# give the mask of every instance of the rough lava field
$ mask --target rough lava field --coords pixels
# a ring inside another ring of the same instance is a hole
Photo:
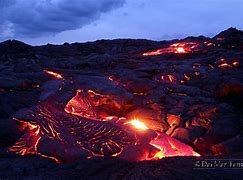
[[[159,41],[124,39],[110,40],[99,40],[92,42],[55,45],[31,46],[19,41],[11,40],[0,43],[0,137],[0,179],[17,178],[45,179],[47,178],[58,179],[169,179],[173,178],[210,179],[236,178],[243,174],[242,170],[222,169],[194,169],[196,161],[206,159],[243,159],[243,121],[242,117],[243,107],[243,31],[231,28],[211,38],[202,36],[168,41]]]

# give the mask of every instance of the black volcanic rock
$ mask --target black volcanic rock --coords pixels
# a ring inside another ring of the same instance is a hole
[[[242,49],[243,43],[243,31],[235,29],[237,28],[230,28],[220,33],[213,38],[220,41],[221,41],[221,42],[223,46],[234,47],[240,46]]]
[[[0,135],[1,136],[0,143],[0,148],[10,146],[12,145],[20,138],[21,134],[20,132],[19,134],[18,126],[14,120],[12,119],[0,119],[0,130],[1,128]]]
[[[9,53],[23,53],[31,50],[32,48],[33,47],[20,41],[14,40],[8,40],[6,41],[5,41],[1,43],[0,44],[0,54]]]
[[[1,139],[0,143],[1,147],[7,148],[18,140],[25,131],[24,129],[19,130],[13,120],[17,116],[24,121],[42,122],[41,117],[26,119],[25,114],[31,114],[33,107],[45,107],[47,100],[52,103],[53,112],[58,106],[59,117],[71,117],[64,110],[65,104],[75,96],[78,91],[84,91],[95,99],[96,117],[113,116],[112,120],[116,121],[120,118],[131,118],[135,115],[144,118],[144,122],[149,124],[149,128],[161,133],[166,133],[183,142],[189,144],[197,151],[203,155],[208,154],[228,154],[232,158],[234,153],[243,153],[242,147],[236,145],[242,142],[242,92],[243,72],[242,68],[243,58],[242,43],[243,45],[242,31],[231,28],[222,32],[213,38],[199,37],[189,37],[181,40],[159,41],[124,39],[112,40],[100,40],[93,42],[56,45],[31,46],[18,41],[7,41],[0,43],[0,103],[0,128],[5,130],[0,132]],[[0,177],[7,177],[1,172],[7,169],[6,173],[14,177],[29,175],[34,178],[38,176],[58,178],[54,174],[60,171],[72,172],[72,178],[80,177],[80,169],[86,172],[87,168],[83,167],[82,162],[91,167],[97,167],[96,160],[86,161],[78,160],[77,164],[56,166],[47,160],[39,157],[40,161],[35,165],[36,157],[29,156],[18,159],[16,164],[7,161],[17,157],[3,153],[5,158],[0,158]],[[83,176],[119,178],[140,177],[144,175],[148,178],[166,176],[159,167],[165,161],[150,161],[139,164],[120,162],[116,166],[117,160],[104,158],[101,162],[112,172],[97,168],[93,169],[103,173],[94,174],[93,170],[89,169],[89,175]],[[181,162],[172,160],[172,164],[165,165],[170,175],[170,169],[174,169],[176,165],[183,164],[183,169],[186,161],[183,157]],[[180,53],[176,51],[176,43],[181,44],[185,43],[184,47],[189,53]],[[31,165],[33,173],[29,173],[22,163],[25,159],[28,161],[26,166]],[[52,141],[41,140],[43,147],[51,147]],[[149,55],[142,54],[161,49],[162,53]],[[48,175],[43,176],[48,166],[52,167]],[[76,104],[78,110],[82,109]],[[41,112],[41,108],[35,112]],[[63,149],[58,153],[64,153]],[[151,172],[158,174],[153,176]],[[193,158],[188,162],[193,162]]]
[[[215,38],[224,38],[230,40],[230,39],[233,40],[234,38],[237,39],[241,40],[243,37],[243,31],[239,30],[235,29],[237,28],[232,28],[232,27],[226,30],[221,32],[214,37]]]

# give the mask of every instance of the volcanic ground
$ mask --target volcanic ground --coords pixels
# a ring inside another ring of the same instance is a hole
[[[196,169],[195,163],[205,159],[243,159],[242,117],[243,83],[243,32],[231,27],[212,38],[202,36],[166,41],[134,40],[130,39],[100,40],[93,42],[57,45],[31,46],[19,41],[11,40],[0,43],[0,129],[0,178],[37,178],[44,179],[48,178],[61,179],[71,178],[98,179],[168,179],[175,178],[208,179],[237,178],[242,174],[242,170],[236,169]]]

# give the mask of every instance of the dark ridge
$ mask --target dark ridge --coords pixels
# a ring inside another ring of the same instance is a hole
[[[215,38],[243,38],[243,31],[237,29],[232,27],[230,27],[230,28],[221,32],[214,37]]]
[[[30,45],[29,45],[17,40],[8,40],[6,41],[5,41],[1,43],[0,44],[0,54],[7,53],[13,53],[26,52],[33,49],[34,48]]]

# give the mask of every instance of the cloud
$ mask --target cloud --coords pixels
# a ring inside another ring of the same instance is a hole
[[[1,20],[0,25],[0,38],[9,36],[10,37],[36,37],[54,35],[64,31],[77,29],[82,27],[95,21],[100,17],[102,13],[105,13],[117,8],[121,7],[125,2],[125,0],[59,0],[0,0],[0,12],[2,12],[0,15]]]

